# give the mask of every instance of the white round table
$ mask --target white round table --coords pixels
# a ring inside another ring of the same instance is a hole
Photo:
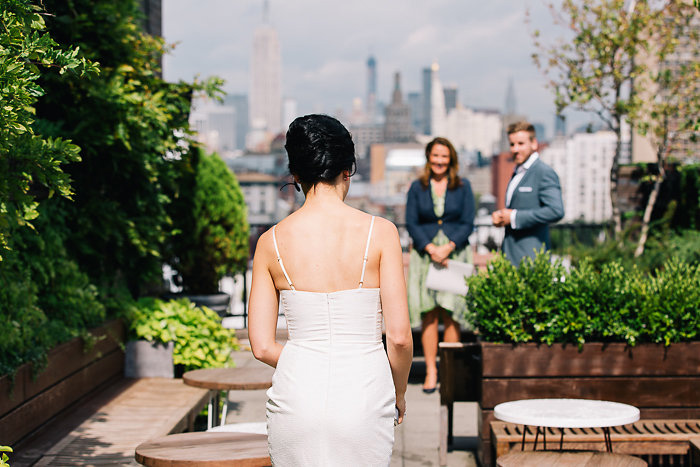
[[[509,402],[498,404],[494,409],[494,415],[497,419],[508,422],[537,427],[534,448],[536,450],[538,437],[541,429],[543,436],[544,447],[546,450],[546,427],[561,428],[560,449],[563,444],[564,428],[603,428],[607,452],[612,452],[609,427],[623,425],[639,421],[640,413],[638,408],[627,404],[605,401],[582,399],[530,399]],[[527,430],[523,430],[522,450],[524,450],[525,436]]]

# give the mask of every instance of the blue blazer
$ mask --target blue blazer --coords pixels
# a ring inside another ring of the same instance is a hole
[[[564,210],[559,179],[555,171],[539,158],[527,171],[513,192],[508,208],[517,209],[515,230],[510,226],[506,226],[502,249],[507,259],[517,266],[526,257],[533,258],[540,249],[549,249],[550,244],[549,231],[549,224],[560,220],[564,215]]]
[[[475,213],[475,203],[469,180],[462,179],[462,185],[450,190],[446,190],[445,197],[445,207],[443,215],[440,219],[435,215],[431,189],[422,186],[419,180],[414,181],[408,191],[406,209],[406,225],[413,242],[413,248],[422,253],[437,233],[440,228],[450,240],[455,243],[457,249],[465,247],[468,243],[468,237],[472,233]]]

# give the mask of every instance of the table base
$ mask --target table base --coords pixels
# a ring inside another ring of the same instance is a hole
[[[538,440],[540,432],[542,432],[543,440],[543,449],[547,451],[546,438],[546,431],[547,427],[540,427],[535,427],[536,431],[534,443],[533,447],[533,451],[537,449]],[[611,453],[613,452],[611,439],[610,434],[610,427],[602,427],[603,432],[605,444],[607,452]],[[525,451],[525,443],[526,435],[529,428],[526,424],[523,429],[522,441],[521,446],[521,451]],[[561,451],[563,447],[564,429],[560,428],[560,433],[559,450]]]

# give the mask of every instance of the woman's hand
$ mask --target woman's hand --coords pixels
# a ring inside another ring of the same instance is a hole
[[[446,244],[441,246],[436,246],[432,243],[427,246],[425,250],[429,253],[432,261],[438,264],[445,266],[447,265],[447,260],[455,248],[455,244],[452,241]]]
[[[401,424],[403,422],[406,410],[406,402],[404,397],[398,397],[397,395],[396,402],[396,409],[397,407],[399,413],[398,420],[397,424]]]

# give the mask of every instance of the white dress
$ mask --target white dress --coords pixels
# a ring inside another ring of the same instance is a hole
[[[267,417],[269,450],[273,466],[388,466],[390,461],[394,438],[395,391],[388,359],[382,343],[382,318],[379,288],[362,288],[362,284],[374,217],[371,221],[359,287],[330,293],[310,292],[295,290],[280,258],[273,226],[273,238],[278,260],[291,289],[280,291],[280,301],[288,324],[289,339],[282,351],[268,392]]]

